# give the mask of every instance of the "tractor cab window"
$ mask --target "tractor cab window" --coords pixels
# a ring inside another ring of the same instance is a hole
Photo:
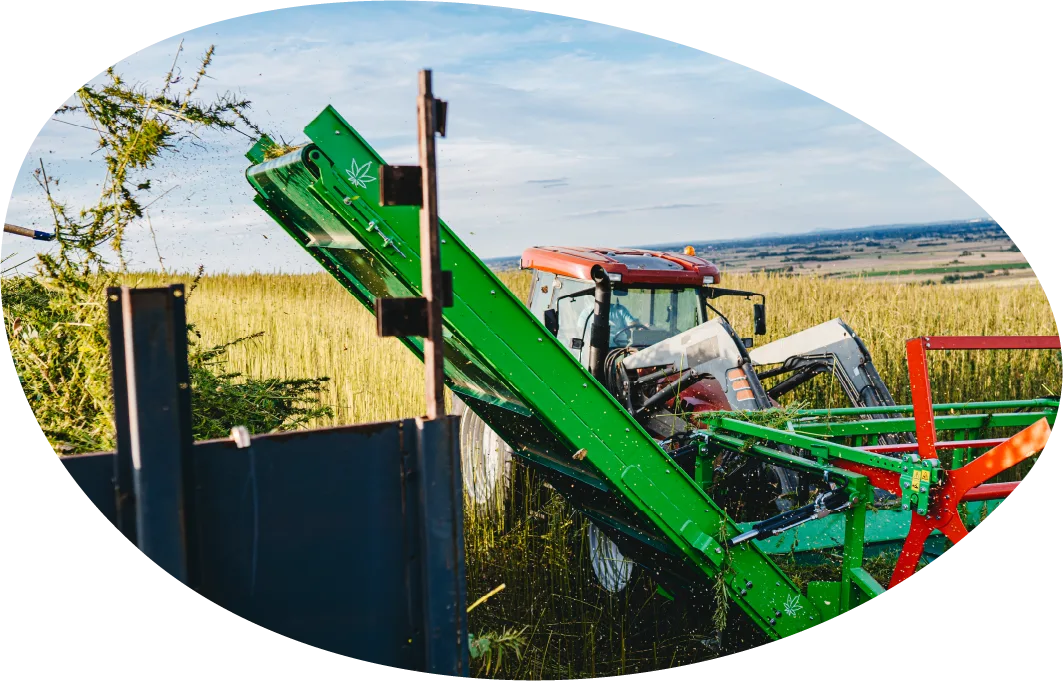
[[[680,287],[626,288],[617,286],[613,289],[609,320],[610,347],[646,347],[694,327],[702,322],[701,301],[697,289]],[[581,300],[574,329],[585,346],[590,342],[590,320],[593,314],[593,296],[584,296],[571,300]]]
[[[558,277],[552,273],[532,269],[532,280],[528,303],[529,309],[538,320],[543,321],[543,312],[550,307],[555,295],[555,282]]]
[[[613,286],[610,314],[610,347],[647,347],[703,323],[706,319],[699,290],[691,287],[633,287]],[[558,339],[580,359],[585,360],[589,354],[590,330],[594,305],[593,282],[560,276],[548,275],[550,279],[534,277],[532,294],[529,301],[533,313],[539,316],[546,307],[555,307],[558,315]]]
[[[699,293],[696,288],[682,287],[663,287],[629,288],[616,287],[613,292],[610,320],[610,345],[614,347],[633,346],[646,347],[694,327],[704,321]]]
[[[557,290],[555,296],[559,326],[558,337],[565,346],[581,357],[581,348],[588,343],[590,325],[587,320],[593,312],[593,282],[557,276]],[[567,296],[589,290],[588,295]]]

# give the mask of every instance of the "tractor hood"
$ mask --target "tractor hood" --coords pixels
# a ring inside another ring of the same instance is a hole
[[[624,367],[630,371],[671,366],[677,371],[692,370],[695,375],[710,376],[719,382],[732,408],[740,410],[771,407],[770,403],[755,373],[749,369],[751,365],[741,341],[727,322],[716,318],[630,355],[623,362]]]
[[[841,319],[837,318],[804,330],[798,333],[754,349],[749,354],[751,360],[757,365],[769,365],[782,363],[794,356],[816,353],[821,354],[843,350],[848,351],[853,345],[854,333]]]

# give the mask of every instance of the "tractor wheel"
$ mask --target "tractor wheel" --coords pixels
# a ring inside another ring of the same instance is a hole
[[[776,483],[774,490],[777,493],[773,503],[780,513],[788,511],[795,507],[793,500],[793,495],[797,492],[798,484],[798,477],[796,472],[792,470],[777,466],[772,466],[770,470],[769,478],[774,478]]]
[[[599,584],[607,591],[614,594],[619,593],[626,587],[631,580],[636,566],[632,561],[622,555],[616,544],[604,533],[600,531],[594,523],[587,523],[588,531],[589,556],[592,570]]]
[[[455,398],[455,414],[459,416],[459,442],[461,454],[462,476],[464,491],[475,507],[491,513],[502,511],[512,486],[514,459],[513,451],[495,432],[468,407]]]
[[[794,496],[798,486],[798,477],[793,471],[777,466],[761,463],[741,455],[732,456],[729,465],[734,468],[726,475],[727,479],[713,495],[714,502],[726,511],[731,518],[737,522],[761,520],[795,508]]]

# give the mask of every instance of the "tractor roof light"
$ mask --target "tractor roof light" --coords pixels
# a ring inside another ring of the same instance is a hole
[[[618,282],[622,281],[622,274],[618,273],[610,272],[608,275],[609,280],[613,282]]]
[[[703,277],[703,283],[705,286],[709,286],[715,283],[715,279],[713,275],[708,275]]]

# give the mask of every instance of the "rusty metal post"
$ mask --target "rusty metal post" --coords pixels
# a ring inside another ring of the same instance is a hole
[[[420,231],[422,294],[427,302],[427,334],[424,340],[424,361],[426,373],[426,383],[427,419],[436,419],[445,414],[442,320],[443,295],[438,218],[436,173],[435,136],[437,132],[436,117],[436,100],[432,93],[431,70],[420,70],[419,77],[418,118],[419,160],[421,169],[422,201],[420,216]]]

